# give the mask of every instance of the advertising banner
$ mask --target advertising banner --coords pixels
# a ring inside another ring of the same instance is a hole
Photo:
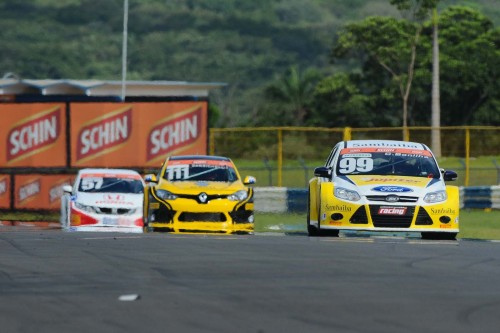
[[[0,174],[0,209],[10,209],[10,175],[4,174]]]
[[[207,102],[164,102],[150,103],[72,103],[70,108],[71,130],[71,167],[158,167],[167,156],[177,154],[207,154]]]
[[[60,199],[63,194],[63,185],[72,185],[75,176],[71,175],[48,175],[32,174],[30,175],[15,175],[15,201],[14,203],[15,209],[45,209],[56,210],[60,208]]]
[[[66,117],[64,104],[43,103],[21,104],[16,104],[9,103],[5,104],[0,104],[0,148],[0,167],[6,168],[17,167],[66,167]]]

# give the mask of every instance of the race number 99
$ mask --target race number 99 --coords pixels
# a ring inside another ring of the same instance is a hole
[[[373,159],[369,158],[354,158],[350,157],[348,158],[344,158],[340,160],[339,165],[339,171],[344,174],[349,174],[355,172],[355,171],[360,172],[368,172],[373,170]]]

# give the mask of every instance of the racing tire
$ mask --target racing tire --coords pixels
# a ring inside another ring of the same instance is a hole
[[[313,237],[327,236],[330,237],[339,237],[339,230],[322,230],[320,229],[319,214],[318,215],[318,228],[317,228],[310,223],[310,199],[308,196],[307,215],[307,226],[308,236]]]
[[[421,238],[427,240],[456,240],[457,233],[453,233],[435,232],[422,232],[421,234]]]
[[[310,197],[308,194],[307,211],[307,228],[308,236],[312,237],[316,237],[319,236],[319,230],[315,227],[311,225],[310,220]]]

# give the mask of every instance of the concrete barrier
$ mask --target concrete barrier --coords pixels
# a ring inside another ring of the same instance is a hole
[[[500,186],[475,186],[471,187],[461,187],[461,196],[460,200],[461,204],[461,208],[482,209],[500,209]]]

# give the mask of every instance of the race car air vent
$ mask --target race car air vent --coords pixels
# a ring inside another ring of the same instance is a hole
[[[369,195],[365,197],[370,201],[380,201],[384,202],[388,201],[387,199],[387,195]],[[416,202],[418,201],[418,197],[408,196],[397,196],[399,200],[396,202]],[[390,195],[393,196],[395,195]]]
[[[418,211],[417,218],[415,224],[418,225],[432,225],[433,223],[432,219],[423,207],[420,207]]]
[[[378,214],[384,206],[374,205],[370,205],[370,212],[374,226],[382,228],[408,228],[410,227],[415,210],[415,207],[413,206],[406,207],[404,215],[394,215]]]
[[[226,216],[222,213],[200,213],[184,212],[182,213],[181,213],[178,219],[182,222],[225,222],[226,220]]]
[[[353,224],[368,224],[368,219],[364,205],[358,208],[358,209],[352,216],[349,222]]]

